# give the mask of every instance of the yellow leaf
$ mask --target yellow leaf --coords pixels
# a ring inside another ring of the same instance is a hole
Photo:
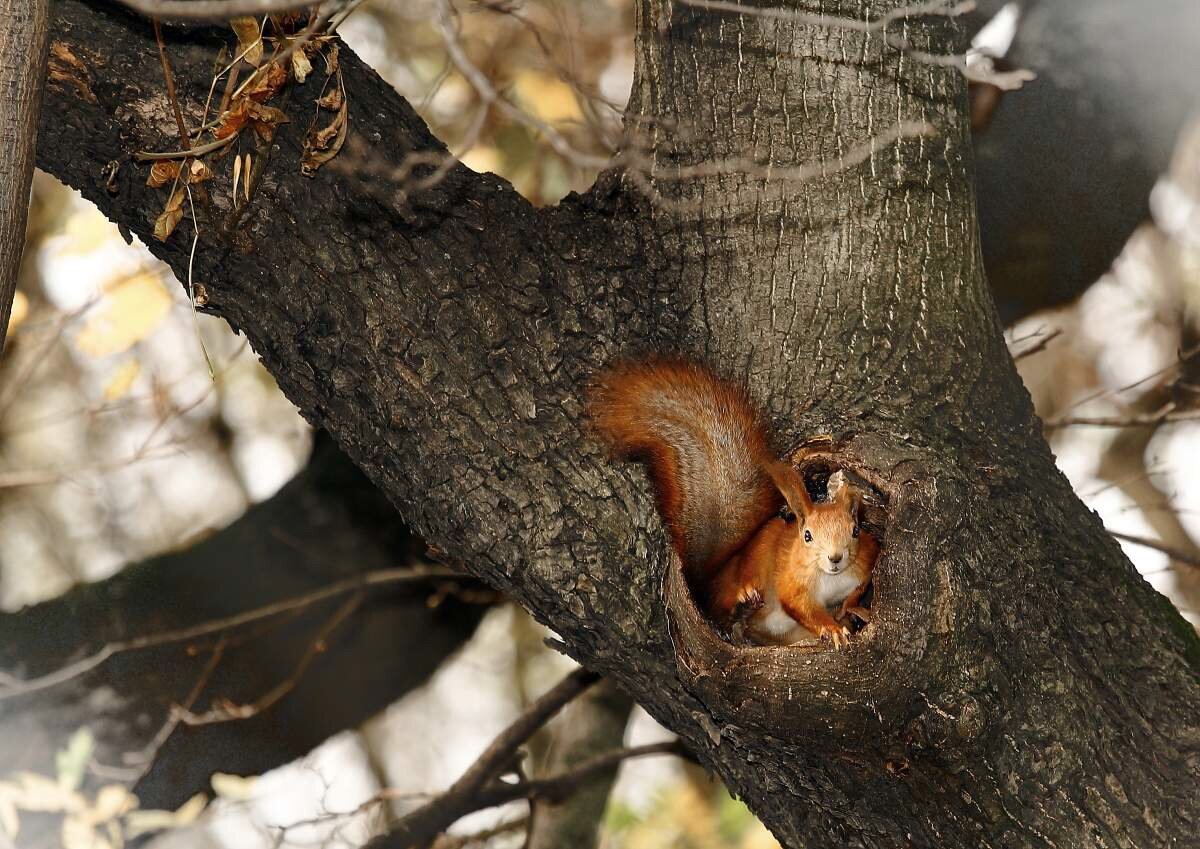
[[[478,173],[497,173],[501,169],[502,163],[500,153],[495,147],[488,145],[475,145],[460,157],[460,161],[469,168]]]
[[[103,823],[124,815],[138,806],[138,798],[127,790],[124,786],[114,784],[102,787],[98,793],[95,802],[90,809],[80,815],[93,825]]]
[[[114,849],[108,839],[97,832],[92,824],[81,818],[74,816],[67,816],[63,822],[61,830],[61,843],[64,849]]]
[[[246,16],[231,19],[230,24],[237,36],[239,42],[236,55],[241,56],[247,63],[256,67],[260,64],[263,54],[263,50],[258,23],[253,17]]]
[[[104,400],[110,402],[118,400],[126,395],[140,373],[140,363],[132,358],[124,363],[115,370],[104,388],[103,393]]]
[[[7,329],[7,334],[11,335],[21,323],[25,320],[28,315],[29,309],[29,302],[27,296],[22,292],[19,291],[15,293]]]
[[[120,237],[116,225],[106,219],[94,206],[89,209],[81,209],[70,215],[63,229],[67,238],[61,253],[71,255],[80,255],[90,253],[110,241]]]
[[[156,328],[170,309],[171,299],[158,275],[143,272],[122,279],[109,289],[101,302],[89,317],[76,339],[76,347],[85,354],[98,358],[126,351]]]
[[[245,777],[236,775],[217,772],[211,776],[211,784],[215,793],[222,798],[240,801],[250,800],[254,795],[255,786],[257,782],[257,776],[249,776]]]
[[[12,800],[18,808],[29,811],[48,812],[70,812],[82,810],[85,806],[84,798],[78,793],[62,786],[57,781],[45,776],[30,772],[21,772],[12,776],[18,784],[18,795]]]
[[[19,830],[19,817],[15,800],[19,792],[15,785],[5,782],[0,782],[0,829],[11,840],[15,840]]]
[[[569,85],[554,75],[532,70],[525,70],[518,74],[514,82],[514,90],[529,112],[547,123],[561,123],[578,120],[583,116],[574,91]]]

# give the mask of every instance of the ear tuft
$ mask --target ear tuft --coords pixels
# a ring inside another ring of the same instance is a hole
[[[838,470],[829,476],[827,486],[827,499],[831,502],[840,500],[847,492],[849,483],[843,470]]]

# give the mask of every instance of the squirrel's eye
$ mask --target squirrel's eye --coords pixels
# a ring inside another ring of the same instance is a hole
[[[857,524],[852,527],[852,537],[857,538],[860,532],[859,526]]]
[[[812,535],[810,530],[806,529],[804,533],[804,538],[806,543],[812,543]]]

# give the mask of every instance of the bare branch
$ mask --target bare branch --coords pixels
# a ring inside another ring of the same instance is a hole
[[[4,687],[0,687],[0,701],[55,686],[78,677],[98,667],[114,656],[126,652],[192,640],[310,606],[323,600],[370,587],[399,583],[415,583],[438,579],[452,579],[466,577],[460,573],[447,569],[407,567],[372,571],[330,585],[317,590],[227,617],[176,630],[107,643],[98,651],[49,673],[30,679],[19,679],[9,674],[3,674]]]
[[[1179,549],[1146,537],[1118,532],[1110,529],[1109,534],[1115,538],[1136,545],[1160,551],[1173,560],[1193,567],[1200,568],[1200,559]]]
[[[1140,427],[1157,427],[1163,424],[1175,422],[1200,420],[1200,410],[1178,410],[1174,402],[1170,402],[1152,413],[1123,416],[1100,416],[1092,417],[1082,416],[1057,418],[1044,423],[1044,429],[1049,430],[1072,426],[1108,427],[1113,428]]]
[[[300,10],[310,8],[315,4],[311,0],[118,0],[125,6],[142,14],[166,20],[221,21],[240,16],[254,16]]]
[[[1013,360],[1018,361],[1038,353],[1046,349],[1050,342],[1059,337],[1063,332],[1061,328],[1056,328],[1047,334],[1042,335],[1040,330],[1028,336],[1018,340],[1013,340],[1013,344],[1024,341],[1029,338],[1041,336],[1039,341],[1027,348],[1017,353],[1013,354]]]

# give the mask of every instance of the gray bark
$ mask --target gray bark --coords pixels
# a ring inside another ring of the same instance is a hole
[[[631,179],[608,173],[588,194],[535,211],[499,179],[458,169],[404,207],[340,170],[298,176],[298,148],[307,121],[295,119],[278,134],[268,181],[231,245],[205,233],[195,266],[213,311],[244,331],[282,388],[310,420],[328,429],[427,540],[535,613],[587,667],[614,678],[748,802],[786,847],[1187,846],[1199,821],[1200,645],[1193,630],[1141,579],[1057,470],[1004,344],[980,265],[962,81],[954,72],[885,50],[869,34],[641,2],[633,111],[656,117],[649,150],[660,170],[735,156],[784,165],[832,157],[907,117],[935,123],[939,137],[880,148],[870,162],[802,184],[731,173],[654,185],[673,202],[650,203]],[[640,467],[608,461],[581,423],[585,383],[612,357],[678,351],[748,383],[786,450],[815,434],[831,434],[826,454],[856,467],[887,501],[885,552],[877,566],[873,624],[844,651],[733,647],[717,638],[686,595]],[[170,148],[173,133],[145,26],[129,16],[62,0],[54,31],[88,61],[95,104],[64,88],[49,99],[39,162],[140,235],[182,275],[187,236],[156,244],[147,232],[163,200],[128,163],[107,192],[99,168],[137,148]],[[441,149],[412,111],[346,50],[342,53],[353,127],[347,149],[396,164],[408,150]],[[183,96],[202,100],[219,34],[191,31],[172,37]],[[953,26],[939,18],[896,24],[920,51],[953,50]],[[874,19],[887,3],[825,3],[822,12]]]
[[[0,0],[0,352],[3,348],[16,287],[24,243],[40,103],[45,71],[45,59],[49,27],[48,0]]]

